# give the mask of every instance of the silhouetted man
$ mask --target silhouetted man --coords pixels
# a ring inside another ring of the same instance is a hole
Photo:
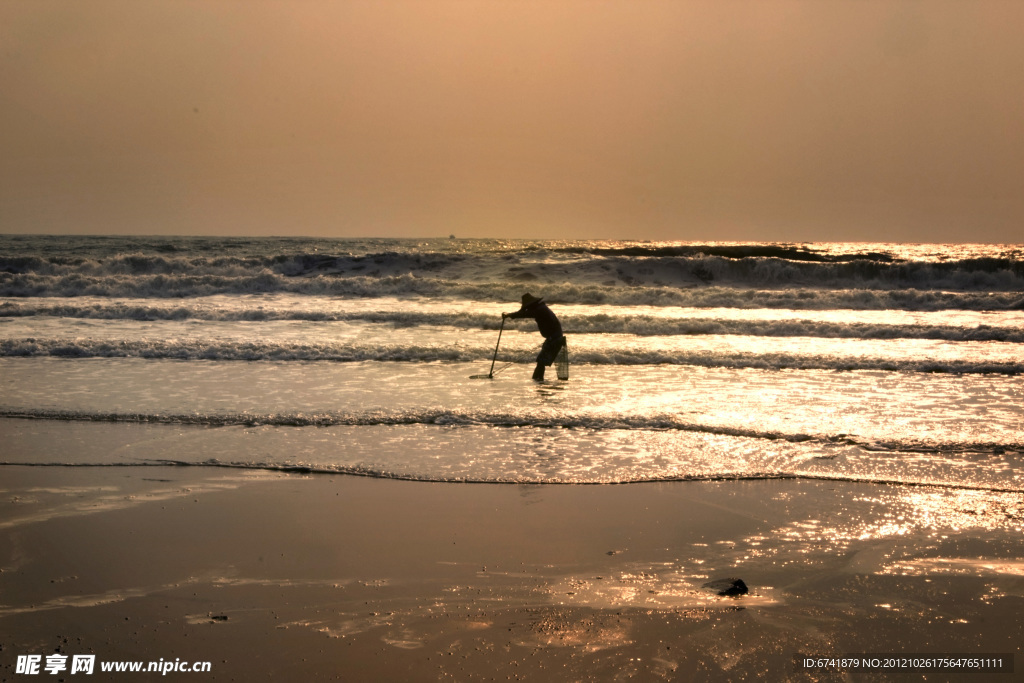
[[[559,320],[542,299],[527,293],[522,296],[522,306],[518,311],[511,313],[503,313],[501,317],[514,319],[523,318],[532,318],[536,321],[539,330],[545,340],[537,359],[537,364],[533,374],[533,380],[538,381],[544,380],[545,368],[553,363],[560,350],[566,346],[566,339],[563,333]]]

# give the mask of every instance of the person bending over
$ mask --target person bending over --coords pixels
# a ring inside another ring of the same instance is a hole
[[[558,353],[566,344],[566,339],[563,334],[561,325],[557,317],[544,302],[542,298],[537,298],[526,292],[522,298],[522,305],[520,309],[512,313],[502,313],[502,317],[514,319],[525,318],[531,318],[535,320],[541,334],[545,340],[537,359],[537,364],[533,374],[533,380],[538,381],[544,380],[545,368],[553,363]]]

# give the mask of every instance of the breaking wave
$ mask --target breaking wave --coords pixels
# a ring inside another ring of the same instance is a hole
[[[1005,291],[982,289],[975,291],[932,290],[924,288],[887,289],[855,288],[836,289],[816,288],[740,289],[730,286],[643,284],[638,283],[592,282],[562,275],[558,279],[486,282],[471,282],[454,275],[449,278],[424,277],[408,274],[380,277],[363,276],[296,278],[269,273],[250,274],[229,277],[220,275],[154,275],[122,277],[6,275],[0,272],[0,297],[95,297],[179,299],[225,294],[244,295],[280,293],[347,298],[404,297],[456,298],[480,301],[508,302],[518,300],[525,286],[543,290],[545,300],[553,303],[706,308],[829,310],[833,309],[933,311],[948,310],[993,311],[1024,311],[1024,280]]]
[[[849,246],[764,244],[721,245],[610,243],[513,243],[478,241],[468,248],[400,241],[327,242],[324,251],[303,251],[312,245],[295,241],[216,243],[182,240],[178,245],[128,240],[84,244],[79,253],[47,243],[46,255],[13,253],[0,257],[0,296],[102,296],[163,298],[277,292],[342,296],[443,296],[505,301],[516,298],[525,285],[542,286],[549,300],[561,302],[700,306],[705,305],[744,305],[743,297],[763,295],[752,291],[732,292],[733,302],[701,303],[702,296],[721,297],[723,292],[690,292],[709,288],[774,289],[796,288],[812,300],[819,290],[864,290],[878,293],[879,301],[862,305],[880,308],[967,308],[973,310],[1024,309],[1024,260],[1019,249],[1006,247],[947,248],[940,254],[905,254],[896,249],[850,250]],[[832,299],[815,307],[854,307]],[[912,293],[901,301],[894,289]]]
[[[321,361],[344,362],[380,361],[421,362],[473,362],[488,359],[491,350],[482,346],[371,344],[366,345],[198,341],[166,341],[144,340],[120,341],[77,339],[28,339],[0,339],[0,357],[121,358],[232,361]],[[783,370],[787,369],[844,371],[873,370],[896,372],[1024,375],[1024,361],[985,361],[821,356],[780,353],[713,352],[698,350],[668,350],[626,346],[613,350],[590,350],[573,346],[572,363],[587,365],[675,365],[743,369]],[[535,349],[525,355],[532,359]]]
[[[644,336],[665,335],[728,335],[873,339],[926,339],[952,341],[977,341],[1024,342],[1024,329],[1009,327],[981,325],[964,327],[911,324],[846,323],[806,320],[741,320],[685,318],[676,319],[647,315],[566,315],[562,316],[563,327],[569,334],[628,334]],[[74,303],[27,304],[3,301],[0,305],[0,317],[21,317],[44,316],[84,319],[150,321],[200,320],[222,322],[306,321],[315,322],[362,322],[394,325],[399,327],[444,326],[465,329],[497,329],[499,325],[493,313],[394,311],[334,311],[252,308],[221,309],[192,305],[162,306],[113,303],[79,305]]]

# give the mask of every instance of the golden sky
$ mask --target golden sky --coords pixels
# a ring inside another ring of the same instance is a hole
[[[1024,241],[1024,3],[1020,0],[366,0],[0,0],[0,232],[374,236],[457,236],[719,240]]]

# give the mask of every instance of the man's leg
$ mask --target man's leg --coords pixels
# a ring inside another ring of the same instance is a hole
[[[543,381],[546,367],[552,365],[561,349],[566,345],[566,338],[562,336],[563,337],[546,339],[537,358],[537,365],[533,375],[533,379],[539,381]]]
[[[546,339],[537,358],[537,364],[533,376],[534,381],[543,381],[546,367],[552,364],[554,357],[561,345],[560,340]]]
[[[543,381],[547,362],[546,354],[548,345],[546,340],[536,360],[536,366],[533,375],[533,381]]]

